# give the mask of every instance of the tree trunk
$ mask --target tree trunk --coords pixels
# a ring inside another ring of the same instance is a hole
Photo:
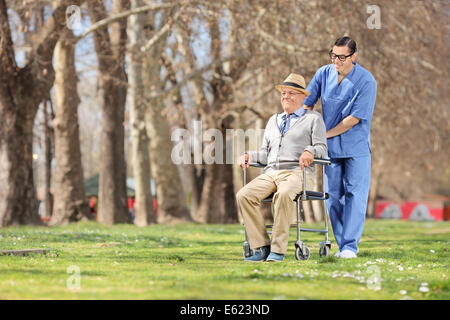
[[[219,165],[215,164],[213,165],[205,165],[205,174],[201,196],[200,205],[196,213],[195,220],[202,223],[222,223],[221,218],[223,206],[221,206],[221,201],[223,204],[223,196],[222,198],[223,189],[220,189],[224,186],[220,183],[222,176],[221,178],[222,170],[224,165]]]
[[[192,218],[197,221],[197,215],[200,205],[201,197],[205,175],[206,174],[204,166],[201,164],[189,164],[187,169],[190,176],[191,185],[190,208]],[[185,75],[190,74],[194,71],[195,60],[189,44],[189,40],[190,34],[185,30],[176,25],[174,26],[177,40],[177,48],[181,55],[184,57],[185,61],[182,66]],[[202,80],[194,79],[189,82],[188,90],[191,97],[195,104],[196,108],[193,108],[192,113],[189,120],[198,120],[198,114],[197,109],[200,109],[208,104],[202,89]],[[186,128],[188,128],[188,124],[186,123]]]
[[[39,102],[33,104],[33,97],[24,97],[20,98],[21,91],[27,88],[18,88],[20,81],[20,75],[18,79],[11,78],[8,84],[3,81],[2,86],[7,85],[11,96],[7,98],[2,94],[2,98],[0,102],[0,116],[2,123],[0,129],[0,227],[11,225],[19,225],[23,224],[38,225],[43,224],[38,213],[38,202],[34,186],[32,158],[32,131],[34,119],[38,108]]]
[[[238,216],[233,183],[233,169],[231,164],[220,164],[214,163],[204,165],[204,172],[205,172],[200,199],[200,205],[195,216],[195,220],[202,223],[234,223],[238,222]],[[203,119],[203,123],[206,128],[210,128],[221,127],[221,137],[226,138],[226,130],[230,125],[229,121],[224,121],[223,126],[214,126],[214,123],[218,123],[213,114],[204,114]],[[222,154],[225,159],[226,153],[226,144],[224,140]]]
[[[44,143],[43,142],[44,164],[44,197],[43,202],[44,206],[44,217],[49,218],[52,216],[53,208],[53,196],[50,190],[51,188],[51,178],[52,146],[52,130],[50,127],[50,119],[49,113],[47,109],[47,101],[42,102],[43,124],[44,131],[43,135]]]
[[[56,225],[65,224],[83,219],[87,220],[89,215],[89,207],[85,192],[80,146],[78,118],[77,111],[80,100],[77,91],[77,78],[75,66],[74,45],[73,40],[74,36],[71,30],[66,30],[55,48],[54,59],[56,76],[55,83],[56,107],[56,116],[53,123],[55,132],[55,154],[56,166],[54,178],[54,212],[49,225]]]
[[[178,169],[171,159],[171,153],[173,146],[171,139],[170,128],[168,117],[162,114],[165,107],[163,99],[153,99],[147,104],[146,121],[147,134],[150,140],[150,158],[152,175],[155,181],[156,188],[157,208],[157,222],[163,224],[168,224],[181,222],[192,221],[191,216],[186,204],[186,199]],[[164,91],[165,81],[161,81],[161,64],[166,42],[167,35],[163,35],[158,40],[145,55],[143,68],[144,86],[156,88]],[[158,32],[153,28],[157,24],[156,13],[146,26],[147,38],[150,38],[152,32]],[[167,13],[164,12],[160,17],[159,26],[164,25],[167,20]]]
[[[201,193],[203,187],[204,175],[204,171],[201,165],[190,164],[188,169],[189,171],[191,186],[190,209],[193,220],[196,220],[197,215],[199,207],[200,207]]]
[[[231,164],[219,164],[215,163],[213,164],[205,165],[205,175],[199,208],[196,214],[196,220],[205,223],[234,223],[239,221],[238,216],[233,183],[233,169]],[[226,151],[226,129],[230,129],[233,119],[230,115],[223,118],[227,103],[232,99],[232,89],[229,81],[223,79],[229,77],[234,80],[238,79],[242,73],[244,68],[232,64],[228,64],[224,66],[216,66],[214,70],[214,75],[210,81],[211,91],[214,101],[210,105],[206,104],[198,111],[201,116],[202,123],[205,129],[215,128],[220,130],[223,141],[223,159],[225,163]],[[211,47],[211,55],[214,61],[220,59],[222,54],[221,37],[218,20],[215,18],[210,27]],[[225,53],[233,52],[235,37],[230,30],[226,44]],[[232,19],[229,24],[233,24]]]
[[[100,80],[100,103],[102,111],[102,123],[100,159],[101,159],[99,189],[99,209],[98,222],[109,224],[130,222],[131,218],[128,211],[126,188],[126,176],[124,146],[124,130],[123,126],[124,116],[124,107],[120,100],[122,98],[113,84],[108,80]]]
[[[223,146],[223,150],[222,150],[224,166],[222,175],[223,179],[223,191],[224,195],[223,204],[223,214],[222,223],[236,223],[239,221],[238,216],[238,212],[235,195],[233,173],[233,164],[226,164],[227,150],[227,140],[226,129],[232,128],[232,124],[233,118],[229,116],[222,120],[221,128],[222,126]]]
[[[372,162],[372,170],[371,177],[372,175],[369,194],[367,213],[367,217],[372,218],[376,218],[376,204],[377,198],[379,194],[380,188],[380,183],[382,176],[382,170],[384,162],[384,158],[382,156],[378,156],[378,152],[376,157],[371,158],[376,160]]]
[[[147,126],[150,139],[150,154],[152,170],[152,175],[155,179],[158,210],[157,218],[158,222],[163,224],[180,222],[191,221],[191,216],[186,204],[186,200],[178,170],[176,166],[171,159],[171,154],[173,146],[170,138],[168,121],[162,114],[163,105],[161,100],[154,100],[151,107],[151,111],[147,115]]]
[[[127,78],[125,72],[126,18],[110,24],[111,33],[108,32],[108,27],[100,28],[94,32],[94,42],[99,64],[99,104],[102,111],[102,124],[100,159],[101,159],[99,190],[99,204],[98,221],[105,224],[124,223],[131,223],[131,217],[128,210],[126,188],[126,173],[124,147],[124,116],[126,96],[126,86]],[[101,0],[87,2],[91,18],[94,23],[106,17],[106,10]],[[118,13],[126,8],[121,0],[114,0],[112,14]]]
[[[7,11],[5,0],[0,0],[0,182],[0,227],[21,224],[43,224],[38,213],[37,199],[33,181],[32,150],[32,132],[34,121],[39,104],[47,97],[54,80],[54,71],[52,65],[52,55],[61,30],[64,28],[65,10],[69,3],[79,5],[81,0],[65,1],[53,11],[52,15],[47,21],[33,44],[32,50],[25,68],[19,68],[16,63],[13,43],[9,26]]]
[[[145,226],[156,221],[156,216],[153,207],[153,199],[150,186],[151,174],[150,160],[148,147],[149,141],[145,124],[145,115],[142,73],[142,62],[137,56],[144,25],[146,14],[134,15],[129,17],[128,28],[127,32],[130,46],[129,57],[128,78],[129,88],[128,95],[130,110],[130,126],[131,128],[133,169],[135,181],[135,194],[136,200],[135,205],[135,219],[134,223],[139,226]],[[131,9],[141,6],[141,1],[131,0]]]

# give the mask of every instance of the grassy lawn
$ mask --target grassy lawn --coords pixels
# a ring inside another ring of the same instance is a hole
[[[210,225],[188,224],[173,226],[154,225],[144,228],[127,225],[106,226],[95,223],[83,223],[51,228],[37,227],[12,227],[0,229],[0,250],[9,250],[31,248],[47,248],[52,250],[45,255],[31,255],[26,257],[0,256],[0,299],[256,299],[450,299],[448,273],[449,263],[450,223],[368,220],[366,224],[358,259],[343,260],[332,257],[318,258],[319,242],[323,240],[323,235],[303,233],[303,239],[311,250],[311,258],[307,261],[297,261],[294,256],[295,229],[291,230],[291,240],[285,261],[281,263],[249,263],[242,260],[243,227],[239,225]],[[331,255],[338,250],[333,241]]]

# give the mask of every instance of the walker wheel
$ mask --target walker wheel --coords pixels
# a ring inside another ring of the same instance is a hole
[[[321,246],[319,250],[319,256],[322,257],[326,257],[330,255],[330,247],[326,245],[322,246]]]
[[[244,242],[243,246],[244,252],[244,258],[247,258],[253,255],[253,251],[250,247],[248,242]]]
[[[308,260],[310,256],[310,252],[308,247],[304,246],[303,247],[304,250],[302,251],[300,247],[296,247],[295,256],[297,260]]]

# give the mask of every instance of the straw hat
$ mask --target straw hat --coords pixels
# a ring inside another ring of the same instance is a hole
[[[302,92],[308,96],[310,92],[306,90],[306,85],[303,76],[299,75],[300,74],[291,73],[284,81],[283,83],[276,86],[276,89],[281,92],[282,87],[288,87],[295,90]]]

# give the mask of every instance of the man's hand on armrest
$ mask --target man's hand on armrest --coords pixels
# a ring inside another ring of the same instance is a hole
[[[304,151],[300,157],[299,162],[299,164],[302,171],[304,168],[305,167],[309,167],[309,165],[311,165],[314,160],[314,156],[311,152],[307,151]]]
[[[250,155],[246,153],[240,156],[238,161],[241,168],[248,168],[250,165],[251,159]]]

